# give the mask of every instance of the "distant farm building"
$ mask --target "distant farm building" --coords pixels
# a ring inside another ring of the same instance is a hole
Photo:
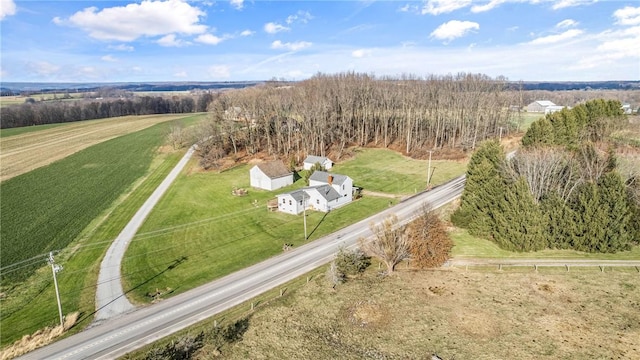
[[[324,169],[328,170],[332,168],[333,164],[333,162],[329,159],[330,158],[317,156],[309,155],[304,161],[303,166],[304,170],[310,170],[313,166],[314,164],[319,163]]]
[[[554,106],[550,106],[546,107],[544,111],[545,115],[553,113],[558,112],[566,108],[569,109],[570,109],[570,107],[564,106],[552,105]]]
[[[531,103],[527,106],[527,112],[532,112],[545,113],[546,108],[550,106],[557,106],[553,102],[545,100],[538,100],[540,101],[535,101]]]
[[[279,211],[292,214],[298,214],[302,212],[306,209],[310,209],[325,212],[338,208],[352,202],[353,198],[353,180],[348,176],[320,171],[315,171],[311,176],[309,180],[309,186],[304,188],[277,195]]]
[[[622,107],[623,113],[628,115],[633,113],[633,110],[630,104],[626,103],[622,105]]]
[[[293,184],[293,173],[286,167],[282,161],[278,160],[274,161],[264,162],[256,165],[250,169],[250,183],[252,187],[268,190],[274,190]]]

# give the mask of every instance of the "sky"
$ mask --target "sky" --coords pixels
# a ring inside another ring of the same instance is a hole
[[[382,76],[399,76],[405,74],[420,76],[455,74],[460,72],[485,74],[492,77],[502,76],[512,81],[577,81],[640,80],[640,2],[616,0],[494,0],[356,1],[168,0],[70,1],[0,0],[0,82],[118,82],[245,81],[277,79],[302,80],[319,73],[330,74],[351,71]]]

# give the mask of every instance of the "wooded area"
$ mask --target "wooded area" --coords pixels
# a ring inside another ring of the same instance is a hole
[[[209,108],[213,119],[201,136],[203,165],[226,155],[246,151],[250,156],[263,151],[266,155],[290,158],[315,154],[323,156],[330,152],[338,160],[347,147],[354,145],[363,146],[391,147],[416,157],[422,156],[432,149],[453,148],[465,150],[472,149],[481,141],[499,136],[501,129],[506,133],[511,129],[509,108],[518,93],[505,90],[506,80],[501,78],[493,79],[481,74],[462,74],[421,78],[410,75],[394,78],[387,77],[378,79],[371,75],[355,73],[342,73],[334,75],[319,74],[307,80],[285,86],[274,84],[223,93],[213,101]]]
[[[136,115],[164,114],[202,112],[206,111],[208,104],[213,100],[213,94],[204,93],[195,100],[190,96],[176,96],[168,98],[158,96],[154,97],[149,96],[113,99],[43,102],[29,101],[20,105],[2,107],[2,116],[0,120],[0,128],[4,129],[18,127],[89,120],[123,116]]]
[[[610,132],[628,125],[628,121],[621,111],[621,104],[617,101],[594,100],[574,108],[551,114],[533,123],[523,139],[524,149],[519,150],[512,159],[507,159],[501,146],[495,140],[484,143],[472,157],[467,172],[467,180],[460,207],[452,218],[456,225],[468,228],[471,233],[491,239],[505,249],[519,251],[533,251],[547,248],[570,249],[592,252],[614,252],[628,249],[640,240],[640,204],[637,196],[640,186],[637,174],[619,174],[614,145],[607,142]]]

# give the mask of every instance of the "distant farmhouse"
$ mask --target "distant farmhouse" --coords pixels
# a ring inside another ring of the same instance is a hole
[[[565,108],[570,109],[571,109],[571,107],[565,106],[552,105],[554,106],[550,106],[546,107],[544,111],[545,115],[548,114],[554,113],[560,111]]]
[[[633,113],[633,110],[630,104],[626,103],[625,102],[622,106],[623,113],[628,115]]]
[[[324,157],[309,155],[304,161],[303,166],[304,170],[310,170],[313,166],[314,164],[319,163],[324,169],[328,170],[332,168],[333,164],[331,160],[326,157]]]
[[[306,209],[311,209],[323,212],[328,212],[352,202],[353,198],[353,180],[348,176],[320,171],[315,171],[309,179],[309,186],[304,188],[277,195],[278,205],[278,210],[282,212],[293,214],[298,214],[302,212]]]
[[[534,112],[545,113],[546,108],[550,106],[557,106],[553,102],[545,100],[538,100],[540,101],[535,101],[527,105],[527,112]]]
[[[277,161],[264,162],[256,165],[250,169],[250,183],[252,187],[268,190],[274,190],[293,184],[293,173],[286,167],[282,161],[276,160]]]

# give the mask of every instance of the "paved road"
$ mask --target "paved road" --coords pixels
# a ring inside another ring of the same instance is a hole
[[[107,320],[80,333],[25,355],[21,359],[113,359],[241,303],[287,282],[331,261],[340,246],[355,246],[359,237],[367,237],[371,235],[369,227],[370,222],[378,223],[389,214],[396,214],[401,221],[408,221],[426,201],[435,209],[460,196],[463,189],[465,178],[461,176],[428,192],[416,195],[385,211],[347,227],[335,233],[200,287],[155,304],[131,311],[125,315]]]
[[[123,314],[134,310],[134,305],[130,303],[124,294],[121,282],[121,262],[128,245],[146,218],[163,195],[185,166],[193,154],[195,150],[193,145],[169,174],[136,213],[130,221],[121,232],[109,248],[101,264],[96,293],[96,322],[103,321]]]

